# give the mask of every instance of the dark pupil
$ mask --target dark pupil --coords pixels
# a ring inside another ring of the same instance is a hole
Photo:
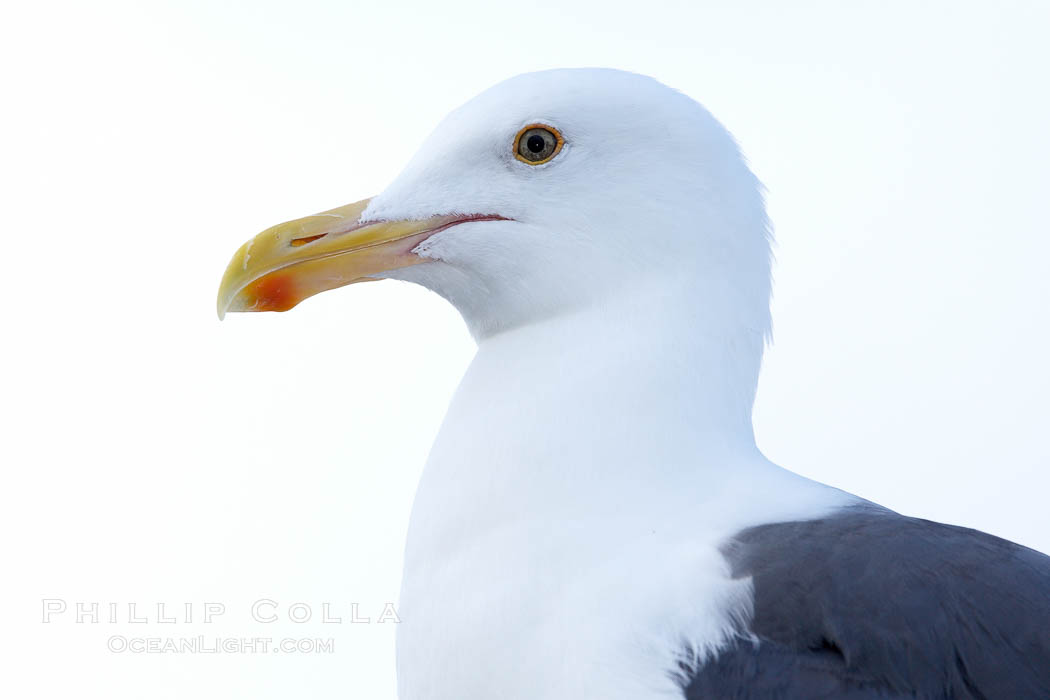
[[[538,153],[544,150],[546,143],[543,137],[537,134],[534,134],[527,139],[527,148],[533,153]]]

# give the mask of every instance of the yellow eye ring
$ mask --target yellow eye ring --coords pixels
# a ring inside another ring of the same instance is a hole
[[[564,144],[564,139],[559,131],[553,127],[539,123],[526,125],[518,131],[514,143],[514,157],[522,162],[533,166],[542,164],[550,161],[559,153]]]

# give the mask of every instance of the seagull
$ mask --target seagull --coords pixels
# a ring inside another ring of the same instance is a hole
[[[519,75],[490,88],[446,116],[395,180],[379,196],[268,229],[237,250],[220,284],[217,312],[284,311],[320,292],[366,280],[395,279],[422,285],[456,306],[478,346],[453,398],[417,488],[405,551],[397,646],[398,690],[401,700],[653,700],[671,698],[884,698],[993,699],[1050,698],[1050,556],[978,531],[909,517],[771,464],[756,447],[751,416],[762,356],[770,335],[771,233],[760,185],[728,131],[699,103],[649,77],[610,69],[565,69]]]

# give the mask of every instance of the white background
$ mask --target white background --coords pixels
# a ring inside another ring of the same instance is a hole
[[[704,102],[734,132],[765,184],[778,238],[774,344],[767,356],[754,417],[759,444],[774,461],[910,514],[970,525],[1050,552],[1047,341],[1050,111],[1046,90],[1048,3],[594,2],[445,2],[9,3],[1,20],[0,205],[3,209],[2,514],[3,696],[25,698],[393,698],[393,624],[348,624],[351,603],[373,618],[397,596],[401,547],[416,478],[473,343],[453,310],[426,291],[392,282],[351,287],[312,299],[291,313],[215,317],[213,298],[226,261],[240,243],[271,224],[367,197],[383,189],[444,113],[501,78],[550,66],[603,65],[648,73]],[[112,636],[334,637],[334,655],[131,655],[105,650]],[[119,602],[121,623],[75,624],[73,604]],[[195,624],[158,624],[154,605],[196,603]],[[282,623],[262,625],[247,618],[251,601],[266,597],[281,602]],[[63,598],[71,610],[47,626],[40,621],[42,598]],[[286,621],[288,603],[311,604],[316,619],[300,626]],[[224,602],[228,613],[210,626],[198,621],[206,601]],[[323,601],[344,618],[342,626],[317,623]],[[138,602],[151,622],[127,624],[127,602]]]

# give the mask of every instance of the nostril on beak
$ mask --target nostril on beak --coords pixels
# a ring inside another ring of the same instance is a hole
[[[295,239],[291,240],[291,246],[296,247],[302,246],[319,239],[325,237],[327,233],[318,234],[318,235]]]

